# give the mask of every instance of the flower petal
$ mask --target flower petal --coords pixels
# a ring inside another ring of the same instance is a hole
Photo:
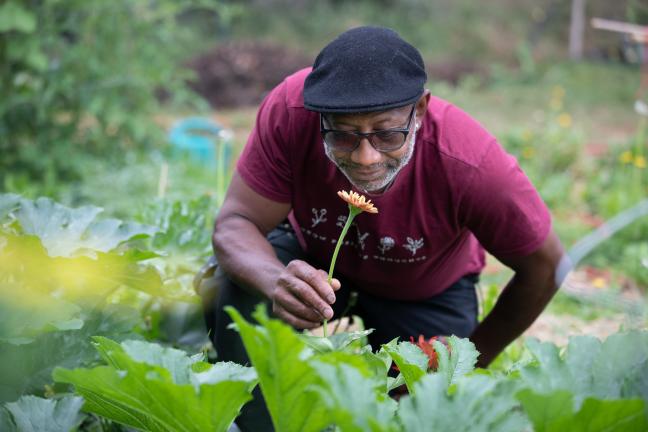
[[[337,191],[338,196],[349,204],[365,212],[372,213],[378,213],[378,210],[371,201],[372,200],[367,200],[365,196],[361,195],[356,192],[352,191],[347,192],[345,191]]]

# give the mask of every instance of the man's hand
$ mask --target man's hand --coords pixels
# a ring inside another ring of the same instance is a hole
[[[299,329],[308,329],[320,326],[322,321],[333,317],[333,311],[330,305],[334,303],[336,298],[335,293],[340,287],[340,282],[336,279],[332,279],[331,285],[327,281],[327,273],[322,270],[317,270],[302,260],[292,260],[278,276],[271,298],[273,305],[273,314],[292,326]]]

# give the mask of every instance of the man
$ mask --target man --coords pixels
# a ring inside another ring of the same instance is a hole
[[[232,305],[248,316],[258,302],[267,301],[273,314],[297,329],[310,329],[339,316],[353,290],[359,294],[353,312],[363,318],[366,327],[376,329],[368,338],[374,349],[396,337],[451,335],[470,337],[480,352],[479,366],[485,367],[536,319],[556,291],[556,268],[563,254],[561,246],[551,227],[549,212],[513,158],[504,151],[493,136],[462,111],[447,102],[431,96],[423,87],[427,79],[419,52],[390,29],[363,26],[344,33],[323,49],[312,67],[289,76],[266,97],[259,110],[256,123],[240,159],[214,228],[213,243],[218,268],[211,282],[212,294],[204,293],[207,320],[220,359],[244,363],[248,361],[238,335],[226,327],[231,322],[221,307]],[[516,272],[490,314],[478,324],[475,285],[484,266],[484,248]],[[338,257],[335,280],[328,285],[326,272],[342,226],[348,213],[347,206],[335,193],[340,190],[355,190],[371,199],[380,212],[376,215],[364,213],[357,216]],[[261,404],[249,404],[237,422],[242,430],[271,430]]]

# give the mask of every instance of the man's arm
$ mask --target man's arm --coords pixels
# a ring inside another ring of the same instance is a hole
[[[285,266],[278,260],[272,247],[266,238],[267,234],[286,218],[290,210],[290,205],[270,200],[254,192],[236,172],[233,177],[223,204],[216,219],[212,242],[217,261],[227,275],[240,286],[271,300],[273,304],[273,313],[280,318],[297,328],[311,328],[319,326],[323,319],[332,318],[333,312],[329,305],[335,301],[334,290],[339,289],[339,283],[336,279],[329,286],[326,272],[315,269],[303,261],[295,260]]]
[[[493,309],[474,331],[470,338],[480,353],[477,365],[481,367],[487,367],[504,348],[527,329],[531,325],[544,309],[558,289],[556,278],[556,270],[564,254],[562,246],[555,233],[551,231],[544,243],[536,252],[524,257],[520,257],[501,259],[504,264],[514,270],[515,274],[502,292]]]

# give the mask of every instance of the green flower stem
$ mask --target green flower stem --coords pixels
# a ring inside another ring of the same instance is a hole
[[[350,204],[349,205],[349,215],[345,224],[343,228],[335,248],[329,269],[327,282],[331,284],[334,269],[338,254],[344,239],[351,224],[356,215],[363,211]],[[325,318],[323,325],[323,333],[324,337],[327,337],[327,321]]]

